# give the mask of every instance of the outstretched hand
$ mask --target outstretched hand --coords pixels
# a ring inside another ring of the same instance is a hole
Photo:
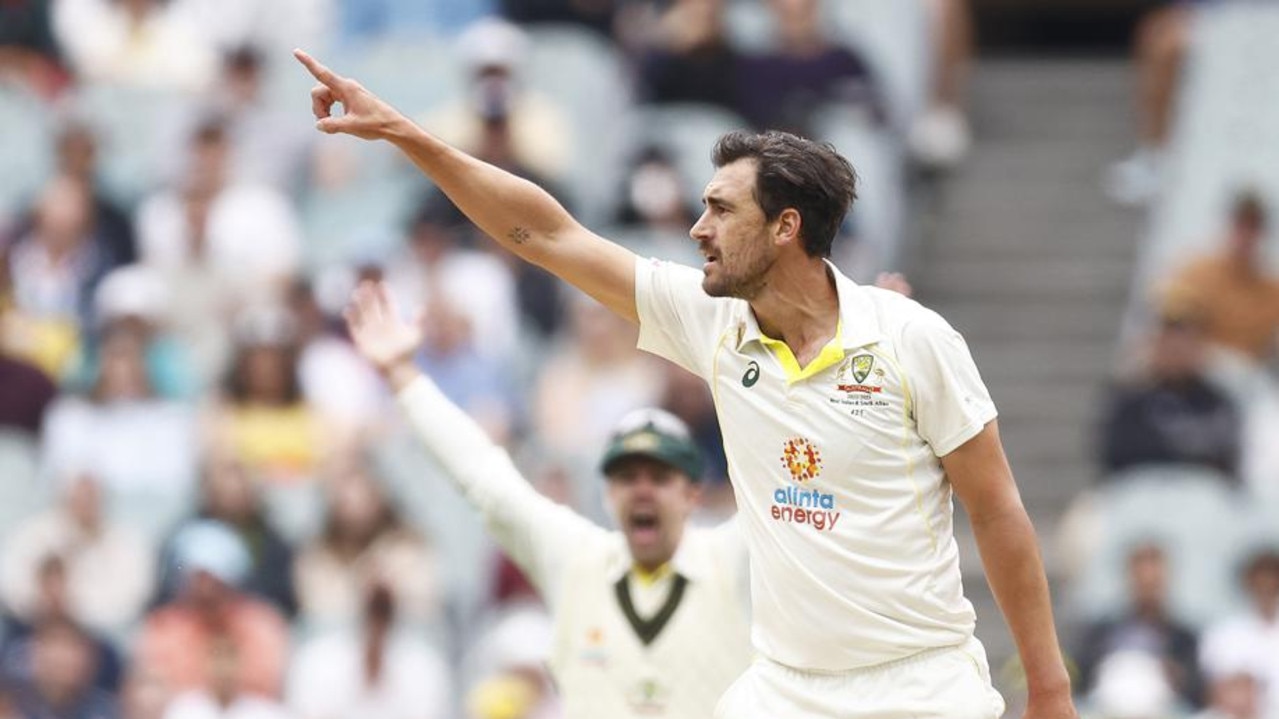
[[[367,281],[360,283],[353,295],[352,301],[343,314],[351,336],[359,353],[397,384],[396,373],[405,374],[413,368],[413,356],[423,341],[423,331],[420,323],[412,323],[402,319],[385,285],[380,282]]]
[[[347,134],[369,140],[382,139],[388,136],[391,128],[404,117],[391,106],[366,89],[356,81],[337,74],[305,52],[299,49],[294,51],[294,55],[319,83],[311,90],[312,108],[318,130],[330,134]],[[334,116],[333,111],[335,103],[342,105],[342,114]]]

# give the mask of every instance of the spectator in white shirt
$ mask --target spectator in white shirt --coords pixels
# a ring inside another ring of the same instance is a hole
[[[179,187],[167,189],[147,199],[138,210],[137,225],[140,255],[144,263],[172,272],[190,265],[201,265],[213,271],[236,295],[253,297],[278,296],[286,281],[300,266],[302,241],[295,212],[286,197],[270,186],[234,181],[231,172],[231,144],[226,123],[216,116],[202,123],[190,138],[188,164]]]
[[[107,330],[98,347],[97,375],[85,397],[65,396],[57,400],[47,415],[42,451],[46,474],[52,477],[65,477],[90,468],[110,493],[150,493],[178,503],[193,496],[195,484],[197,441],[194,412],[188,407],[156,396],[146,362],[146,336],[136,326],[116,323]]]
[[[216,70],[216,55],[207,34],[161,0],[57,0],[54,4],[54,31],[74,70],[82,79],[142,87],[190,91],[200,90],[210,83]]]
[[[3,556],[3,596],[19,616],[32,617],[38,609],[40,565],[52,554],[63,558],[68,608],[72,616],[98,631],[111,632],[122,630],[139,615],[152,591],[154,579],[154,560],[151,550],[140,535],[129,527],[112,524],[103,516],[102,499],[97,482],[89,476],[80,476],[70,483],[60,504],[20,525],[5,541]]]
[[[364,591],[361,623],[358,629],[343,631],[319,637],[301,646],[295,655],[286,694],[288,704],[299,719],[442,719],[448,715],[451,703],[449,670],[441,656],[415,632],[406,631],[398,625],[395,593],[385,584],[373,581]]]
[[[1243,580],[1250,606],[1247,611],[1212,624],[1203,635],[1200,648],[1200,660],[1203,671],[1211,681],[1242,671],[1262,678],[1262,716],[1271,719],[1279,719],[1279,548],[1269,547],[1254,552],[1244,565]]]

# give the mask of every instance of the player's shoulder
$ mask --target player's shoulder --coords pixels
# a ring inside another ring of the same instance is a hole
[[[858,287],[873,308],[881,330],[890,341],[899,344],[936,333],[951,334],[955,332],[954,328],[940,313],[912,298],[895,291],[867,285]]]
[[[579,572],[598,573],[614,566],[629,566],[630,562],[629,550],[623,534],[620,530],[599,528],[599,531],[579,537],[568,559],[567,567]]]
[[[744,537],[740,526],[738,517],[735,515],[720,523],[710,526],[691,526],[686,529],[681,551],[688,550],[688,554],[700,558],[706,568],[713,570],[729,569],[744,552]]]

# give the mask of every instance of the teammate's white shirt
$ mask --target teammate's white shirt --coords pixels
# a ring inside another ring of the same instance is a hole
[[[747,610],[746,552],[738,527],[732,521],[713,529],[688,527],[668,570],[647,583],[635,575],[623,534],[602,528],[540,494],[524,480],[507,455],[465,413],[450,403],[428,378],[417,379],[400,393],[399,401],[419,435],[469,502],[479,510],[491,534],[521,567],[553,611],[556,637],[550,667],[562,694],[565,719],[648,717],[703,719],[711,716],[718,698],[752,661]],[[665,622],[660,617],[668,603],[672,604]],[[624,609],[623,593],[632,611]]]
[[[784,665],[806,670],[841,671],[895,661],[927,649],[963,645],[973,633],[976,615],[963,593],[952,519],[952,495],[939,459],[977,434],[997,414],[962,338],[938,315],[899,293],[857,285],[829,264],[840,300],[839,340],[822,353],[835,362],[806,378],[793,363],[787,369],[761,332],[746,301],[705,295],[701,271],[651,260],[637,262],[636,297],[641,327],[639,347],[674,361],[710,383],[722,430],[742,528],[750,551],[754,646],[765,656]]]

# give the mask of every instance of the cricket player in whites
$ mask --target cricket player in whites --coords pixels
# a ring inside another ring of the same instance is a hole
[[[421,329],[399,317],[383,285],[366,282],[358,288],[346,318],[358,350],[387,377],[417,434],[470,503],[481,513],[489,531],[524,571],[552,610],[555,636],[550,668],[561,693],[566,719],[665,717],[669,719],[709,719],[721,694],[748,666],[753,655],[749,641],[747,555],[734,519],[712,529],[687,527],[687,520],[697,502],[704,461],[681,420],[659,409],[637,410],[622,419],[603,455],[600,467],[607,480],[607,499],[621,532],[609,532],[538,493],[515,468],[506,452],[414,366],[412,358],[421,341]]]
[[[1034,532],[1003,451],[993,404],[962,337],[939,315],[894,292],[857,285],[827,260],[840,223],[855,200],[856,176],[850,163],[829,146],[781,132],[726,134],[711,151],[716,172],[703,194],[705,210],[689,232],[706,260],[701,270],[643,259],[583,227],[541,188],[446,145],[351,79],[340,77],[300,51],[297,56],[318,80],[311,99],[318,130],[392,142],[484,232],[517,255],[552,272],[640,326],[640,347],[672,360],[709,382],[716,405],[750,564],[752,643],[760,656],[723,697],[714,714],[721,719],[992,719],[1005,708],[991,684],[984,648],[975,636],[975,612],[963,593],[951,501],[957,496],[968,512],[990,586],[1012,633],[1027,676],[1027,719],[1075,719],[1070,686],[1054,625],[1048,587]]]

